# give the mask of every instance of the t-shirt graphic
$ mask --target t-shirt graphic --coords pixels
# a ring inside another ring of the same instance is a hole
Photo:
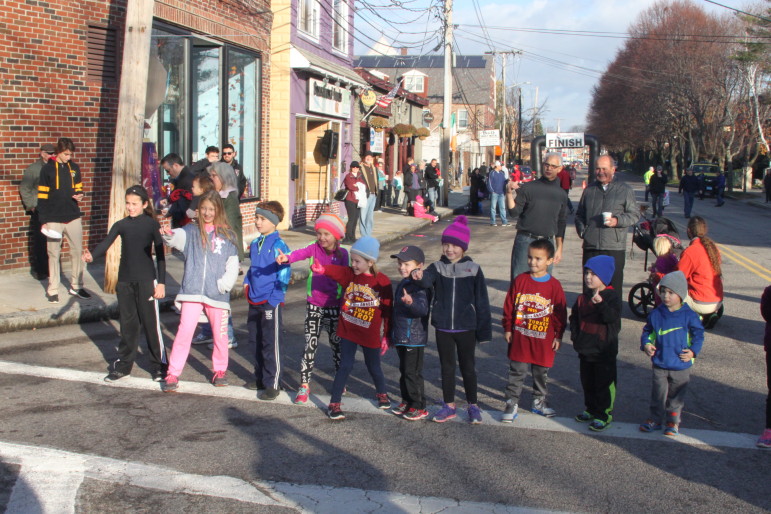
[[[375,314],[375,310],[380,306],[380,300],[378,294],[369,286],[360,284],[350,283],[345,292],[341,315],[348,322],[366,328],[370,326]]]
[[[550,300],[542,297],[539,293],[532,294],[518,293],[514,304],[517,306],[515,322],[515,330],[525,336],[541,339],[545,339],[549,330],[550,316],[553,310],[553,306]]]

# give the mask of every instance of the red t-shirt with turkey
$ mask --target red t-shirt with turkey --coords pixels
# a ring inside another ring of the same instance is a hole
[[[331,265],[324,265],[324,274],[339,283],[344,289],[337,332],[338,337],[347,339],[365,347],[374,348],[380,348],[382,334],[389,334],[391,313],[393,298],[393,293],[390,279],[384,273],[355,275],[349,266]],[[381,324],[384,328],[381,334]]]
[[[566,327],[567,319],[566,299],[560,282],[548,274],[543,277],[535,278],[526,272],[516,277],[507,294],[504,304],[502,325],[505,332],[513,332],[508,351],[508,358],[513,361],[529,363],[552,368],[556,352],[552,348],[553,340],[562,338]]]

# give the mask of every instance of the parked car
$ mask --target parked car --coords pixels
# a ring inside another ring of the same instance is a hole
[[[711,163],[696,163],[691,166],[695,176],[699,178],[702,183],[703,194],[707,196],[715,196],[715,186],[717,177],[720,171],[719,166]]]

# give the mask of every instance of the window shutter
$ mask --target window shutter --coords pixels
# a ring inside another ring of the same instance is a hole
[[[117,38],[116,30],[110,27],[95,25],[89,25],[88,29],[87,50],[87,61],[88,79],[98,81],[117,81],[118,73]]]

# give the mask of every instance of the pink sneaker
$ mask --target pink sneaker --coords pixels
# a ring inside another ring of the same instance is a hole
[[[303,404],[307,403],[309,396],[309,386],[301,386],[298,391],[295,397],[294,404]]]
[[[771,428],[766,428],[756,443],[757,447],[764,448],[771,448]]]

